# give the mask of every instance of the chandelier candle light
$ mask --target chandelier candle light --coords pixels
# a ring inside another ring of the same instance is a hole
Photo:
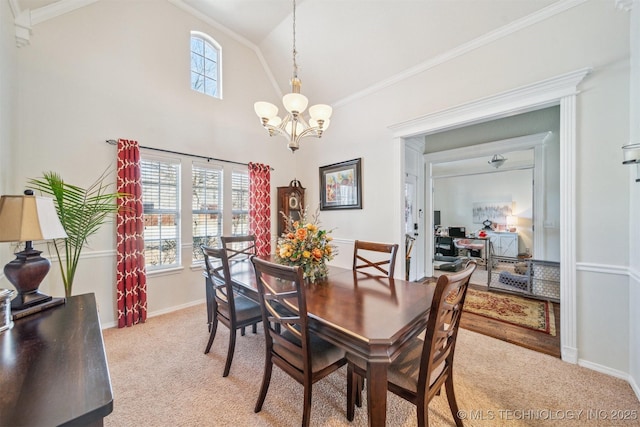
[[[290,81],[292,92],[283,96],[282,102],[288,113],[282,120],[278,115],[278,107],[268,102],[259,101],[254,104],[254,109],[257,115],[261,119],[263,127],[268,131],[270,136],[278,134],[288,139],[288,148],[293,152],[297,151],[301,139],[308,136],[321,138],[323,133],[329,126],[332,109],[329,105],[323,104],[312,105],[309,109],[310,117],[308,123],[302,115],[308,104],[308,99],[300,93],[301,82],[297,74],[298,69],[296,61],[296,2],[293,0],[293,75]]]

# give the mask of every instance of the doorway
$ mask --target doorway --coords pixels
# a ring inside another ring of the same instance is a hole
[[[556,105],[560,106],[559,148],[560,192],[560,218],[558,226],[561,245],[560,262],[562,266],[560,272],[561,294],[561,348],[562,360],[572,363],[577,363],[576,269],[575,190],[576,175],[575,168],[576,144],[576,100],[578,92],[578,86],[592,70],[585,68],[544,80],[456,107],[434,113],[409,121],[390,126],[398,158],[404,160],[404,141],[422,135],[434,134],[443,130],[452,129]],[[396,176],[398,189],[403,188],[404,178],[404,164]],[[433,239],[433,231],[426,227],[426,240]],[[404,222],[398,225],[399,235],[403,234]],[[433,251],[429,250],[426,259],[432,258]],[[402,198],[397,198],[399,206],[403,202]]]

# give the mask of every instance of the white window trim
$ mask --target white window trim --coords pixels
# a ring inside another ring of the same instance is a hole
[[[218,87],[217,96],[210,96],[213,98],[223,100],[223,69],[222,65],[223,59],[223,52],[222,47],[217,41],[207,34],[199,31],[190,31],[189,46],[191,46],[191,37],[198,37],[203,39],[212,45],[216,48],[218,52],[217,71],[218,79],[217,83]],[[191,48],[189,48],[189,56],[191,61]]]

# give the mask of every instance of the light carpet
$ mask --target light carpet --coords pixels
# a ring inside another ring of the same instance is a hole
[[[300,426],[302,414],[302,387],[277,368],[274,368],[270,389],[261,412],[256,414],[253,409],[258,394],[264,366],[264,337],[261,324],[256,335],[248,331],[245,337],[238,336],[233,364],[228,378],[222,376],[228,341],[228,329],[221,325],[209,355],[202,354],[208,339],[205,305],[199,305],[172,313],[147,319],[147,323],[124,329],[108,329],[103,331],[114,396],[114,410],[105,420],[105,426],[123,427],[130,426]],[[457,399],[467,426],[638,426],[640,403],[627,382],[536,352],[460,328],[455,360],[455,383]],[[367,426],[366,397],[362,408],[356,408],[355,420],[350,424],[346,419],[346,367],[314,384],[311,426]],[[388,393],[387,426],[416,426],[414,405]],[[431,426],[454,426],[444,390],[441,395],[434,398],[429,407]],[[611,420],[613,414],[628,415],[629,420]]]
[[[464,311],[472,313],[536,331],[543,332],[555,336],[556,334],[553,306],[552,302],[525,298],[515,295],[478,290],[473,289],[469,289],[466,296],[464,307]]]

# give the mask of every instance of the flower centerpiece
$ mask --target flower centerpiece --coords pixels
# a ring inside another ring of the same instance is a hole
[[[276,262],[286,265],[302,267],[305,279],[312,282],[327,276],[326,262],[332,260],[337,252],[335,245],[331,244],[332,238],[329,234],[331,231],[319,229],[318,210],[308,222],[306,212],[302,209],[299,220],[294,220],[281,213],[285,218],[285,230],[277,242],[276,251]]]

